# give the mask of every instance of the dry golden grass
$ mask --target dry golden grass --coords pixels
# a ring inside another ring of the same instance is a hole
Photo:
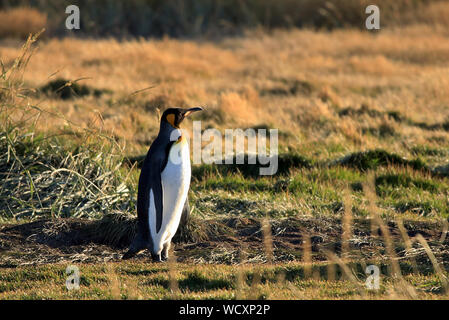
[[[348,150],[380,147],[392,151],[403,149],[404,145],[449,145],[449,132],[442,130],[428,130],[405,121],[398,122],[385,115],[375,117],[362,112],[355,116],[343,116],[339,113],[345,108],[358,110],[364,105],[381,113],[394,111],[414,122],[440,123],[449,117],[448,76],[446,62],[449,58],[449,44],[446,40],[447,32],[442,27],[421,25],[402,28],[387,28],[375,34],[354,30],[341,30],[330,32],[316,32],[308,30],[276,31],[270,35],[253,31],[243,38],[230,38],[214,43],[166,39],[160,40],[136,40],[121,42],[114,40],[86,40],[70,39],[41,41],[39,49],[31,61],[25,76],[25,83],[31,87],[39,87],[58,77],[72,80],[87,78],[79,82],[95,88],[112,90],[100,98],[89,96],[75,100],[64,101],[37,97],[31,103],[43,102],[38,107],[63,115],[81,127],[92,126],[111,132],[121,141],[125,141],[130,152],[143,152],[157,131],[157,110],[172,106],[202,105],[207,107],[203,126],[236,127],[264,124],[279,128],[292,135],[280,143],[304,150],[317,143],[345,145]],[[65,125],[64,119],[42,116],[38,125],[45,131],[57,131]],[[11,64],[19,49],[9,46],[0,46],[0,56],[5,65]],[[388,129],[386,138],[379,130]],[[388,139],[390,133],[401,137]],[[225,114],[222,120],[214,115]]]
[[[20,7],[16,8],[5,10],[0,11],[0,38],[17,38],[26,39],[29,34],[33,34],[41,30],[46,27],[47,23],[47,15],[35,9],[26,7]]]

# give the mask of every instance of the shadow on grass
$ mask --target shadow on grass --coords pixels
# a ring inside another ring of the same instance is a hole
[[[40,89],[43,93],[47,95],[56,97],[63,100],[66,100],[78,98],[90,95],[92,95],[99,98],[102,94],[112,92],[109,90],[105,90],[95,89],[85,85],[79,84],[66,79],[58,78],[60,79],[53,80],[49,82]]]
[[[185,278],[177,281],[178,286],[180,290],[184,291],[188,290],[189,291],[198,292],[214,290],[225,289],[234,289],[235,287],[233,281],[220,278],[216,279],[207,276],[196,270],[195,271],[189,272]],[[160,286],[166,289],[170,289],[170,282],[168,279],[161,277],[156,277],[145,282],[146,285],[155,286]]]

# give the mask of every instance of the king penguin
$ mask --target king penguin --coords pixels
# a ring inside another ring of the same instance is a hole
[[[168,259],[168,254],[172,239],[181,223],[186,223],[189,215],[188,193],[191,177],[190,154],[187,138],[182,133],[179,127],[182,121],[193,112],[204,110],[199,107],[186,109],[176,108],[169,108],[162,114],[158,136],[151,145],[142,166],[138,187],[137,211],[138,221],[137,234],[128,251],[122,258],[127,259],[132,257],[138,252],[145,249],[150,251],[153,261],[164,261]]]

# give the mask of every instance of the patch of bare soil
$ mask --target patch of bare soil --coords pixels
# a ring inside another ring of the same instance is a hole
[[[120,260],[134,236],[136,228],[134,219],[126,215],[112,214],[96,221],[76,219],[41,220],[17,225],[0,225],[0,268],[9,268],[24,265],[32,265],[56,263],[94,263]],[[217,220],[202,220],[194,218],[190,220],[188,225],[180,229],[174,239],[175,245],[175,252],[178,262],[235,264],[243,262],[250,263],[262,263],[267,262],[266,248],[260,219],[244,218],[232,218]],[[310,237],[312,257],[314,261],[327,261],[326,250],[340,254],[342,234],[341,222],[338,218],[322,217],[298,217],[271,221],[271,238],[274,262],[301,261],[303,256],[304,240],[306,236]],[[428,222],[404,221],[406,232],[413,242],[413,249],[406,249],[400,232],[395,222],[389,222],[388,226],[395,244],[397,257],[407,260],[413,257],[418,262],[429,263],[425,251],[419,243],[412,240],[418,234],[423,235],[439,261],[446,267],[446,261],[449,261],[449,241],[442,230],[442,225],[437,222]],[[349,241],[350,249],[349,258],[354,261],[362,260],[387,259],[384,240],[379,228],[372,230],[368,219],[354,219],[353,234]],[[133,259],[150,259],[149,253],[144,250]]]

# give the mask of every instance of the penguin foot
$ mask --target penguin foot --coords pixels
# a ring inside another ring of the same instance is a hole
[[[161,253],[161,256],[163,261],[167,261],[168,260],[169,252],[169,251],[171,244],[170,242],[169,242],[165,244]]]
[[[132,250],[128,250],[122,257],[122,260],[126,260],[132,258],[134,255],[135,257],[136,252]]]
[[[161,254],[153,254],[151,255],[152,257],[153,262],[162,262],[163,260],[161,258]]]

